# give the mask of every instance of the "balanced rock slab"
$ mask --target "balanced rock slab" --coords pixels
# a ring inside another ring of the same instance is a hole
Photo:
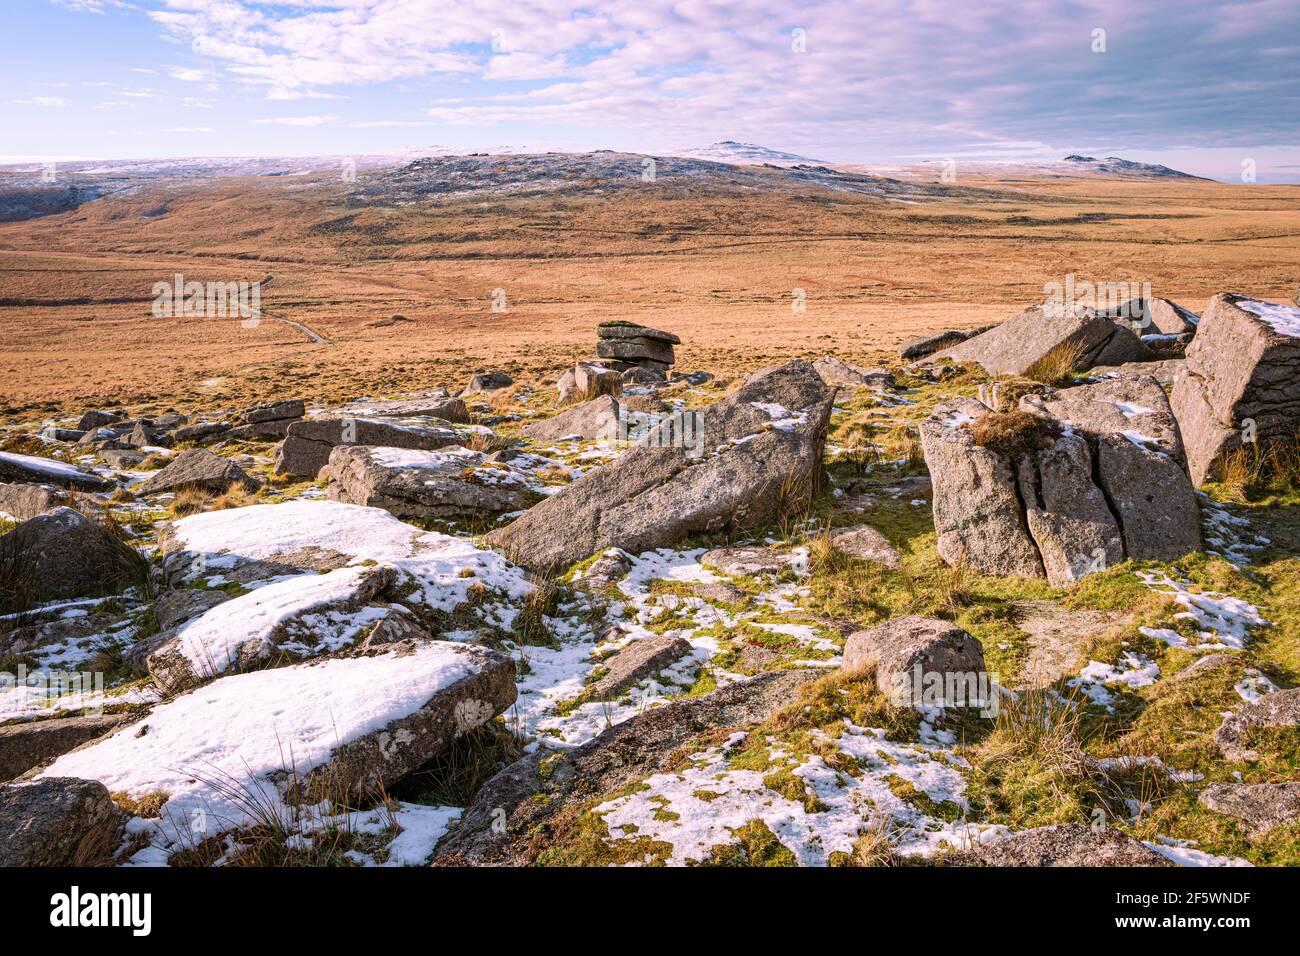
[[[1064,306],[1048,302],[1031,308],[983,333],[935,353],[935,357],[961,362],[974,362],[993,375],[1024,375],[1056,348],[1073,347],[1078,353],[1072,367],[1079,372],[1097,364],[1120,364],[1147,358],[1146,352],[1136,334],[1085,306]]]
[[[823,450],[834,397],[810,363],[797,359],[747,381],[736,393],[687,417],[674,416],[658,425],[615,461],[593,470],[536,505],[512,523],[487,535],[487,541],[530,570],[558,573],[579,560],[605,548],[618,547],[631,553],[672,545],[691,534],[762,527],[806,506],[824,484]]]
[[[1220,457],[1241,448],[1250,428],[1257,443],[1276,437],[1294,439],[1300,418],[1300,308],[1258,300],[1234,293],[1220,293],[1211,300],[1186,355],[1186,369],[1173,389],[1172,408],[1182,432],[1192,482],[1198,485],[1217,476]]]

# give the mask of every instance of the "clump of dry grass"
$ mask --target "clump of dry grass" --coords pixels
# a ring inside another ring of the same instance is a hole
[[[225,492],[211,500],[211,510],[220,510],[242,507],[256,503],[257,499],[254,494],[249,492],[244,485],[237,483],[231,485]]]
[[[1284,436],[1248,443],[1220,456],[1213,469],[1227,492],[1240,500],[1248,500],[1270,490],[1281,491],[1300,489],[1300,437]]]
[[[1067,340],[1054,347],[1025,371],[1025,378],[1047,385],[1055,386],[1067,382],[1076,370],[1083,355],[1082,344],[1073,340]]]
[[[921,466],[925,463],[923,446],[919,438],[919,434],[912,425],[904,424],[898,424],[893,427],[889,433],[887,439],[890,447],[896,449],[900,458],[904,459],[907,466]]]
[[[1023,455],[1050,447],[1061,434],[1060,426],[1052,420],[1021,411],[1003,413],[995,412],[984,416],[965,426],[970,430],[976,444],[995,452],[1012,461]]]
[[[175,493],[169,509],[172,516],[178,518],[204,511],[214,498],[212,492],[196,486],[178,488]]]

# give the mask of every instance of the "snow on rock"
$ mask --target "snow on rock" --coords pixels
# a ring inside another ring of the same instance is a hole
[[[421,529],[401,521],[382,509],[328,501],[294,501],[197,514],[174,522],[163,535],[164,571],[172,581],[218,580],[241,569],[266,578],[300,569],[322,570],[371,563],[390,565],[396,572],[396,587],[405,593],[402,600],[448,614],[468,602],[471,587],[482,586],[506,603],[487,601],[477,608],[487,623],[508,629],[516,612],[515,606],[533,589],[521,570],[502,556],[476,547],[471,541]]]
[[[180,627],[175,637],[150,657],[150,673],[166,687],[182,687],[196,679],[207,679],[222,674],[235,665],[266,657],[274,648],[303,657],[337,650],[353,642],[365,629],[387,615],[388,608],[366,606],[393,579],[393,569],[383,566],[352,566],[325,573],[297,575],[262,587],[213,607]]]
[[[1300,309],[1294,306],[1259,300],[1242,298],[1235,301],[1237,307],[1258,317],[1267,323],[1278,333],[1293,337],[1300,337]]]
[[[336,784],[365,795],[377,784],[390,784],[424,763],[458,736],[504,710],[514,700],[514,666],[509,659],[481,648],[434,640],[372,656],[328,659],[293,666],[224,677],[155,707],[145,718],[89,746],[64,755],[43,771],[42,777],[75,777],[101,781],[109,790],[140,798],[163,793],[167,798],[158,819],[133,819],[127,832],[147,837],[153,845],[139,862],[162,862],[168,853],[191,844],[197,830],[198,840],[256,823],[255,802],[290,824],[302,815],[314,782],[335,777]]]

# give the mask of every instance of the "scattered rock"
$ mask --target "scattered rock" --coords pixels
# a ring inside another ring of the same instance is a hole
[[[1013,602],[1014,626],[1029,637],[1029,655],[1021,669],[1018,685],[1031,688],[1051,687],[1059,679],[1075,674],[1085,662],[1085,649],[1093,639],[1131,620],[1126,612],[1071,609],[1049,600],[1022,600]]]
[[[607,672],[588,688],[588,697],[593,700],[610,700],[647,678],[655,676],[666,667],[692,653],[692,647],[685,639],[668,635],[656,635],[635,640],[602,663]]]
[[[261,482],[248,475],[232,460],[220,457],[204,449],[196,448],[183,451],[162,469],[142,483],[136,490],[137,495],[144,496],[165,492],[173,492],[187,488],[198,488],[220,495],[236,485],[251,493],[261,487]]]
[[[1259,730],[1278,728],[1293,728],[1300,724],[1300,687],[1269,693],[1246,703],[1235,712],[1225,717],[1215,733],[1215,741],[1224,758],[1235,763],[1252,762],[1259,759],[1259,754],[1247,746],[1247,741],[1252,733]]]
[[[104,410],[90,410],[83,413],[76,426],[77,430],[86,431],[122,421],[125,416],[122,412]]]
[[[1256,300],[1234,293],[1220,293],[1210,301],[1192,345],[1187,350],[1186,372],[1177,380],[1172,397],[1172,408],[1182,432],[1192,482],[1197,485],[1217,476],[1220,458],[1242,447],[1244,431],[1253,423],[1253,439],[1260,443],[1274,437],[1293,440],[1300,415],[1300,308]]]
[[[619,402],[609,394],[600,396],[567,409],[548,419],[527,424],[521,430],[524,435],[535,442],[554,441],[572,437],[588,439],[613,440],[618,437],[620,408]]]
[[[1107,318],[1129,327],[1135,332],[1144,335],[1150,334],[1191,335],[1195,333],[1200,319],[1196,314],[1164,298],[1153,297],[1149,299],[1135,299],[1104,313]]]
[[[32,769],[40,766],[86,742],[104,735],[129,718],[124,714],[105,714],[97,716],[80,716],[32,720],[0,726],[0,781],[12,780]]]
[[[874,669],[878,688],[901,707],[923,702],[925,706],[936,706],[946,701],[951,705],[967,705],[982,700],[979,679],[985,676],[984,656],[980,642],[963,629],[949,622],[916,616],[910,616],[891,620],[874,628],[850,634],[845,643],[842,666],[846,671],[867,668]],[[940,675],[936,699],[929,700],[931,674]],[[947,700],[948,688],[956,690],[961,699]],[[957,681],[969,677],[970,683]],[[922,682],[917,687],[918,674]]]
[[[449,397],[444,391],[421,397],[412,398],[354,402],[337,410],[338,415],[371,418],[400,418],[427,417],[441,419],[450,423],[468,424],[471,419],[468,407],[462,399]]]
[[[1185,359],[1175,358],[1144,362],[1135,362],[1113,366],[1095,365],[1090,371],[1090,375],[1110,377],[1120,375],[1143,376],[1149,375],[1163,386],[1173,386],[1182,374],[1186,365]]]
[[[462,397],[503,389],[513,384],[513,379],[505,373],[499,370],[480,372],[473,375],[465,389],[461,393]]]
[[[1254,784],[1211,784],[1198,795],[1198,802],[1209,810],[1241,820],[1245,823],[1252,837],[1259,838],[1279,826],[1300,822],[1300,782]]]
[[[904,361],[915,361],[929,356],[945,348],[957,345],[971,337],[973,333],[961,330],[949,330],[907,340],[901,344],[899,355],[900,359]]]
[[[186,425],[174,430],[172,436],[175,443],[199,443],[220,436],[232,428],[229,424],[222,422],[201,422],[190,425]]]
[[[92,781],[68,778],[52,778],[29,784],[12,784],[0,787],[0,867],[98,866],[108,864],[118,847],[125,825],[125,815],[112,801],[105,786]]]
[[[1069,824],[1036,828],[1012,834],[945,857],[942,861],[949,865],[1008,867],[1157,867],[1173,865],[1169,860],[1137,840],[1109,827],[1094,829],[1087,825]]]
[[[0,563],[10,569],[6,587],[21,591],[32,601],[111,594],[137,579],[143,572],[144,562],[137,553],[98,523],[69,507],[59,507],[27,520],[0,538]],[[21,576],[21,583],[14,580],[14,576]]]
[[[703,600],[728,604],[744,604],[748,597],[746,592],[732,584],[725,582],[699,582],[691,585],[691,590],[693,594]]]
[[[831,533],[831,543],[838,550],[854,558],[872,561],[896,570],[900,567],[901,556],[884,535],[871,526],[865,524],[847,528],[839,529]]]
[[[750,546],[738,546],[713,549],[700,556],[700,564],[733,576],[747,576],[763,574],[776,574],[795,567],[799,561],[799,556],[789,551],[781,551],[770,547]]]
[[[520,472],[486,462],[486,455],[455,446],[436,451],[364,446],[336,446],[318,478],[329,482],[327,493],[332,500],[383,509],[399,517],[446,518],[517,511],[527,507],[535,497]]]
[[[299,399],[289,399],[254,407],[244,412],[243,417],[246,422],[252,424],[290,419],[302,418],[305,413],[305,403]]]
[[[130,469],[135,468],[142,464],[148,456],[145,452],[126,449],[104,449],[99,452],[100,457],[111,467],[117,469]]]
[[[580,574],[576,576],[573,583],[576,588],[591,590],[603,590],[609,588],[626,577],[632,566],[629,557],[619,549],[608,549]]]

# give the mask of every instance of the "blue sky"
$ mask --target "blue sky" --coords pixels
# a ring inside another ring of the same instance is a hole
[[[838,162],[1058,158],[1072,151],[1160,162],[1203,175],[1240,181],[1243,162],[1253,161],[1259,182],[1300,182],[1300,5],[1293,0],[1224,3],[1046,0],[814,0],[808,3],[618,0],[7,0],[0,52],[3,159],[358,154],[422,147],[610,148],[665,152],[731,138]]]

